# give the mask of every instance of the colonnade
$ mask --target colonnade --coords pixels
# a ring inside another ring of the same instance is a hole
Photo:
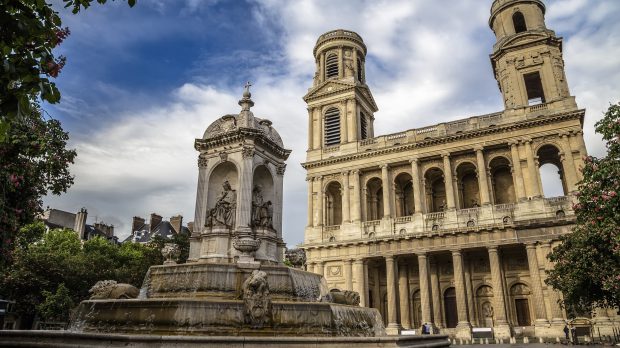
[[[412,291],[416,286],[410,276],[410,267],[417,266],[409,262],[413,257],[417,262],[418,286],[420,297],[420,324],[427,323],[432,324],[435,330],[445,328],[448,319],[444,317],[444,295],[441,290],[446,291],[445,273],[443,279],[443,288],[436,256],[450,252],[452,263],[452,278],[449,286],[454,288],[456,297],[456,310],[457,322],[455,330],[456,337],[471,338],[471,326],[477,324],[473,308],[475,303],[469,268],[464,265],[470,250],[454,248],[440,252],[429,252],[421,251],[414,254],[386,255],[344,260],[345,290],[353,290],[360,293],[361,305],[379,308],[384,293],[387,298],[387,313],[386,328],[393,333],[403,329],[412,329],[414,325],[412,318]],[[527,257],[527,267],[529,278],[524,282],[529,289],[528,296],[529,306],[532,310],[530,314],[531,324],[536,327],[549,327],[549,323],[564,326],[563,312],[558,303],[559,294],[551,289],[547,290],[545,301],[541,271],[553,266],[547,261],[539,265],[537,254],[547,255],[551,251],[550,241],[532,242],[521,246]],[[514,313],[515,305],[505,277],[505,269],[503,265],[501,245],[491,245],[486,248],[488,255],[490,281],[491,290],[494,334],[499,338],[506,338],[512,336],[510,327],[518,324],[508,316],[510,309]],[[311,260],[308,265],[308,270],[325,276],[325,263],[340,262],[337,260]],[[385,287],[381,286],[382,278],[378,268],[372,274],[373,289],[369,289],[368,274],[368,266],[379,263],[385,266]],[[369,292],[373,294],[373,303],[369,303]]]
[[[308,227],[334,224],[326,220],[326,185],[332,182],[338,183],[342,197],[342,205],[337,209],[342,209],[342,223],[346,223],[373,220],[376,215],[386,219],[396,217],[397,204],[393,173],[393,167],[403,165],[384,163],[379,165],[380,175],[365,178],[367,182],[361,183],[361,177],[364,170],[373,171],[377,168],[347,170],[333,175],[325,176],[319,175],[308,178]],[[548,163],[560,162],[563,184],[567,192],[574,191],[581,176],[576,167],[570,138],[575,137],[583,141],[582,136],[572,133],[563,133],[558,136],[557,140],[549,145],[557,149],[558,161],[538,157],[533,149],[533,141],[529,139],[507,142],[508,152],[493,158],[503,158],[510,168],[515,200],[522,201],[534,197],[541,197],[543,193],[539,169],[542,160]],[[456,192],[460,178],[455,176],[454,157],[451,153],[447,152],[441,154],[442,161],[428,166],[427,161],[435,161],[432,157],[426,158],[413,157],[409,160],[410,166],[410,173],[413,192],[413,203],[416,213],[429,213],[448,209],[457,209],[466,202],[459,202]],[[493,168],[487,165],[487,155],[483,147],[479,146],[473,149],[476,158],[470,164],[475,164],[478,189],[478,195],[474,198],[482,205],[493,204],[497,199],[493,192]],[[427,193],[433,184],[426,176],[433,169],[440,171],[445,191],[445,203],[439,208],[433,205],[432,197],[428,200]],[[381,209],[377,212],[370,207],[367,198],[370,194],[367,190],[366,183],[371,179],[381,180],[382,194]],[[525,154],[525,160],[521,159],[521,154]],[[579,149],[585,154],[585,147]]]

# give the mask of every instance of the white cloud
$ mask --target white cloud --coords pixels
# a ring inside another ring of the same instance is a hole
[[[258,66],[251,68],[255,79],[252,93],[256,105],[253,109],[256,116],[270,119],[283,138],[286,147],[293,149],[285,178],[284,237],[290,246],[302,242],[305,223],[306,188],[305,171],[298,165],[305,160],[307,113],[302,97],[310,86],[314,68],[312,49],[319,35],[331,29],[344,28],[358,31],[368,45],[367,78],[380,109],[376,116],[376,135],[501,110],[502,102],[489,62],[494,36],[487,24],[490,2],[474,0],[451,2],[427,1],[359,1],[355,2],[266,0],[256,2],[252,13],[257,21],[257,30],[277,43],[270,57],[260,58]],[[112,124],[102,123],[100,128],[75,139],[79,154],[74,170],[76,183],[65,196],[46,201],[55,207],[74,211],[85,205],[91,213],[118,224],[117,235],[127,235],[132,215],[148,216],[153,211],[168,217],[181,212],[187,221],[193,220],[197,168],[193,142],[213,120],[224,114],[238,112],[237,103],[247,71],[237,71],[230,79],[241,76],[235,88],[223,87],[208,78],[208,84],[187,83],[154,105],[141,108],[132,107]],[[580,106],[588,109],[585,127],[587,146],[596,155],[603,155],[604,147],[593,131],[593,125],[610,103],[616,101],[620,95],[620,26],[614,19],[620,15],[620,4],[613,0],[595,1],[572,0],[551,3],[547,11],[549,27],[565,37],[564,48],[568,82]],[[66,107],[84,108],[77,99]]]

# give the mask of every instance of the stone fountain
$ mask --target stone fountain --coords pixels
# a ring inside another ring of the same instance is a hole
[[[376,309],[359,307],[359,295],[353,291],[329,292],[321,275],[287,267],[282,264],[284,245],[282,238],[282,199],[283,177],[290,150],[284,148],[281,138],[268,120],[256,118],[250,110],[253,105],[248,83],[239,103],[243,110],[237,115],[225,115],[211,124],[202,138],[195,141],[199,170],[195,222],[190,241],[190,258],[186,264],[175,264],[178,251],[173,245],[166,245],[162,252],[166,260],[164,265],[150,267],[140,290],[110,281],[98,283],[92,298],[80,304],[71,323],[70,332],[0,332],[0,346],[18,342],[89,345],[122,346],[145,346],[150,345],[183,347],[204,346],[267,346],[278,347],[333,346],[336,342],[343,345],[411,347],[422,345],[434,347],[448,346],[446,336],[419,336],[401,337],[387,336],[381,316]]]

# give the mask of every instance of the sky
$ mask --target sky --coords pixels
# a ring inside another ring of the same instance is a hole
[[[115,225],[115,234],[122,239],[130,234],[132,216],[148,217],[153,211],[167,218],[181,213],[185,223],[193,220],[198,169],[193,144],[211,122],[226,114],[237,113],[244,83],[251,80],[254,116],[270,119],[282,137],[286,148],[292,149],[285,175],[283,237],[290,248],[302,242],[306,219],[306,175],[300,163],[304,161],[307,142],[307,110],[302,98],[312,84],[315,65],[312,50],[319,34],[341,27],[361,34],[368,48],[365,77],[378,105],[375,123],[375,136],[503,110],[502,99],[493,76],[489,57],[495,38],[487,23],[492,0],[391,0],[387,1],[279,0],[141,0],[131,9],[123,0],[94,5],[76,16],[63,9],[59,0],[53,2],[72,35],[54,52],[67,56],[67,64],[56,81],[63,95],[60,104],[43,106],[50,116],[60,120],[71,136],[69,147],[77,149],[78,156],[71,168],[76,183],[63,195],[45,197],[44,206],[74,212],[85,206],[89,211],[88,224],[97,221]],[[547,0],[546,26],[564,38],[563,47],[568,84],[580,108],[587,109],[584,129],[588,153],[597,156],[605,155],[605,146],[593,127],[610,104],[620,100],[620,0]]]

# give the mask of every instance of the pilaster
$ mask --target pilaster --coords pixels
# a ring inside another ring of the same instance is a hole
[[[323,184],[323,178],[322,176],[318,176],[314,179],[316,180],[318,184],[317,199],[317,207],[316,211],[317,217],[316,226],[323,226],[323,205],[324,201]]]
[[[366,285],[366,279],[365,264],[363,259],[356,259],[353,263],[353,268],[355,283],[355,287],[351,289],[359,293],[360,299],[360,306],[365,306],[367,301],[366,297],[367,292]]]
[[[345,259],[344,262],[344,268],[345,288],[346,290],[353,291],[353,273],[352,264],[353,260],[349,259]],[[356,282],[359,282],[358,278],[356,276]]]
[[[307,200],[307,226],[312,228],[313,224],[313,179],[311,178],[307,178],[308,185]]]
[[[359,171],[357,170],[352,171],[353,183],[353,201],[351,205],[351,218],[353,222],[359,222],[361,219],[361,211],[360,182]]]
[[[431,292],[433,315],[434,327],[441,329],[443,326],[443,317],[441,307],[441,294],[439,285],[439,269],[435,260],[431,256],[430,263],[430,272]]]

